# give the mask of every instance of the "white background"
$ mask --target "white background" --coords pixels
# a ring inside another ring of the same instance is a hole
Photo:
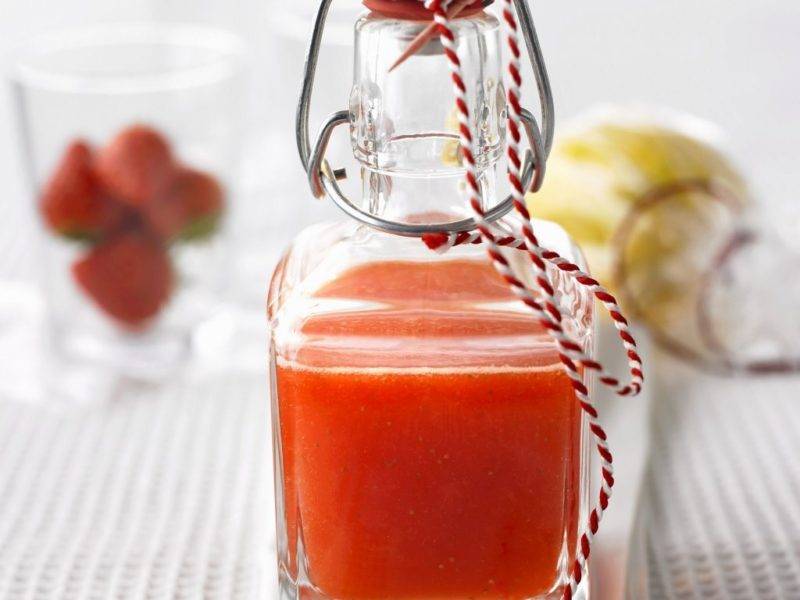
[[[794,163],[800,154],[800,130],[798,115],[800,51],[800,4],[792,0],[621,0],[604,2],[547,0],[532,3],[552,78],[560,122],[600,102],[642,102],[682,109],[720,124],[728,134],[730,150],[751,179],[758,199],[766,206],[796,215],[795,194],[800,182]],[[0,0],[0,55],[7,70],[12,59],[11,48],[38,32],[98,22],[138,21],[201,22],[231,29],[243,35],[250,46],[251,83],[248,106],[250,123],[249,162],[244,177],[249,190],[260,190],[264,197],[254,218],[274,211],[291,220],[306,221],[331,213],[305,196],[301,174],[292,155],[291,120],[304,43],[305,14],[315,2],[300,0],[279,3],[275,0],[36,0],[30,1]],[[0,212],[3,224],[30,216],[13,114],[8,92],[0,96]],[[347,48],[331,48],[322,62],[325,72],[320,112],[345,106],[350,68]],[[274,192],[273,179],[288,180],[291,198]],[[274,147],[286,146],[287,152],[278,153],[287,161],[276,169]],[[340,0],[335,6],[353,5],[354,0]],[[12,235],[0,225],[0,236]]]

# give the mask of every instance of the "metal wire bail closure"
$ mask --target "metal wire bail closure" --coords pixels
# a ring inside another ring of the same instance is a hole
[[[345,169],[333,170],[324,157],[332,134],[336,127],[349,122],[351,114],[347,110],[335,112],[325,120],[312,149],[309,133],[309,113],[316,69],[327,15],[333,0],[321,0],[317,13],[304,66],[301,94],[296,113],[296,141],[301,162],[307,174],[312,194],[319,199],[326,193],[339,208],[351,217],[381,231],[407,237],[418,237],[433,233],[460,233],[474,230],[478,223],[472,218],[452,222],[428,224],[407,224],[381,218],[366,211],[351,201],[341,189],[337,181],[346,177]],[[523,108],[522,117],[530,147],[526,152],[522,174],[523,188],[537,192],[543,181],[548,156],[553,143],[554,127],[554,105],[551,88],[541,49],[527,0],[513,0],[537,84],[541,109],[541,130],[533,114]],[[494,222],[507,214],[513,209],[513,199],[511,195],[486,212],[485,221]]]

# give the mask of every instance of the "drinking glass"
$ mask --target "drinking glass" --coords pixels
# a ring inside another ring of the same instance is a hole
[[[40,218],[41,256],[38,264],[49,315],[49,342],[55,356],[106,363],[135,375],[159,374],[190,354],[193,331],[218,311],[225,286],[229,247],[226,223],[235,194],[242,134],[243,44],[237,36],[217,29],[184,25],[133,24],[97,26],[45,35],[20,48],[10,77],[33,204]]]

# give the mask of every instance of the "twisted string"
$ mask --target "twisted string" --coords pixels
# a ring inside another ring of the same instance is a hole
[[[597,372],[601,382],[621,395],[635,395],[640,391],[643,381],[642,363],[633,337],[614,297],[576,265],[554,252],[540,246],[532,227],[530,215],[524,200],[525,193],[520,174],[522,162],[519,153],[521,134],[521,115],[520,90],[522,82],[519,65],[520,53],[517,35],[518,25],[511,0],[504,0],[502,14],[511,57],[508,64],[510,83],[508,87],[508,176],[515,210],[521,221],[521,235],[496,235],[498,229],[487,222],[483,210],[465,87],[460,60],[455,49],[455,37],[448,24],[447,7],[449,0],[424,0],[425,6],[432,13],[450,69],[458,113],[460,142],[471,211],[478,231],[453,235],[435,234],[424,237],[425,243],[434,250],[443,251],[463,243],[484,243],[493,265],[519,299],[536,313],[540,323],[550,334],[558,346],[559,357],[575,392],[577,401],[587,417],[601,464],[601,485],[598,500],[580,536],[568,583],[564,588],[563,599],[571,600],[585,575],[593,540],[610,499],[614,483],[612,457],[605,432],[599,421],[599,415],[583,378],[583,369]],[[590,290],[609,310],[627,353],[630,370],[630,382],[624,384],[606,372],[601,364],[587,355],[581,346],[568,336],[562,326],[563,319],[547,269],[548,262]],[[513,247],[526,252],[533,266],[538,297],[515,275],[509,262],[501,251],[501,247]]]
[[[553,250],[539,248],[541,258],[550,263],[588,289],[592,295],[602,303],[610,316],[625,349],[632,380],[626,384],[621,383],[618,378],[604,371],[601,364],[586,358],[578,359],[581,365],[596,372],[601,383],[614,389],[617,394],[623,396],[637,395],[641,390],[643,383],[642,359],[638,353],[637,345],[630,331],[629,323],[623,314],[616,297],[590,275]],[[475,231],[455,234],[429,234],[423,238],[428,247],[440,254],[444,254],[454,247],[467,244],[477,245],[482,243],[481,233]],[[506,235],[494,239],[498,246],[519,250],[526,249],[526,242],[522,237],[508,231]]]

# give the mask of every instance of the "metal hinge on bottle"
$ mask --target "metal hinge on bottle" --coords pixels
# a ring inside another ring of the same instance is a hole
[[[296,140],[301,162],[307,173],[312,193],[317,199],[327,193],[339,208],[351,217],[378,230],[407,237],[418,237],[433,233],[457,233],[475,230],[477,224],[473,218],[444,223],[422,224],[407,224],[381,218],[366,211],[355,204],[341,190],[338,181],[347,177],[345,169],[333,169],[325,158],[328,143],[335,127],[350,122],[350,111],[344,110],[333,113],[324,122],[312,148],[310,141],[309,130],[309,115],[315,75],[326,18],[333,0],[321,0],[317,13],[304,67],[302,89],[296,115]],[[523,187],[536,192],[543,182],[546,163],[553,141],[554,127],[554,106],[551,88],[541,49],[527,0],[513,0],[537,84],[541,109],[541,130],[532,112],[523,109],[522,117],[530,147],[526,152],[522,172]],[[485,217],[487,221],[493,222],[508,214],[514,208],[511,195],[487,211]]]

